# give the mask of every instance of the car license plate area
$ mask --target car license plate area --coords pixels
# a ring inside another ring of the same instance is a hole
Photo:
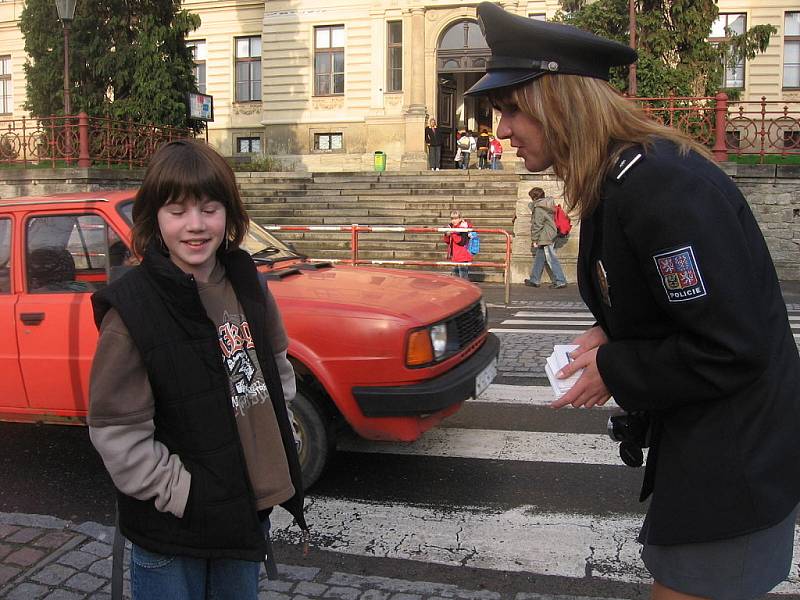
[[[474,398],[479,397],[488,387],[495,378],[497,374],[497,358],[493,358],[489,365],[488,365],[475,377],[475,389]]]

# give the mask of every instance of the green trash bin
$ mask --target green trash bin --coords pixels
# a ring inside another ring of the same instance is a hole
[[[382,151],[375,151],[374,154],[374,171],[378,171],[383,172],[386,168],[386,154]]]

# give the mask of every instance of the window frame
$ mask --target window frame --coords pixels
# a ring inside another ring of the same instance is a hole
[[[741,85],[736,86],[728,85],[728,75],[729,69],[727,59],[723,59],[723,78],[721,84],[722,88],[727,89],[744,90],[746,87],[746,71],[747,59],[742,59],[741,63],[737,63],[736,68],[741,68]],[[747,32],[747,20],[748,16],[746,12],[719,12],[717,19],[725,18],[723,29],[728,29],[732,20],[734,21],[739,17],[743,17],[744,21],[744,32]],[[728,39],[728,36],[721,37],[717,36],[708,38],[708,42],[715,45]],[[734,17],[731,21],[730,17]]]
[[[7,289],[0,285],[0,295],[10,295],[14,293],[13,270],[13,258],[12,256],[14,236],[15,233],[14,228],[15,221],[11,215],[4,214],[0,216],[0,229],[7,222],[8,231],[7,244],[0,247],[0,258],[4,250],[8,253],[8,259],[5,264],[0,263],[0,270],[5,270],[5,276],[7,276]],[[3,244],[3,238],[0,237],[0,244]]]
[[[191,40],[186,40],[187,47],[191,48],[193,57],[194,65],[193,71],[199,94],[207,94],[207,39],[193,39]],[[206,58],[198,59],[197,56],[197,50],[201,43],[205,50]],[[202,84],[200,77],[200,71],[202,67]]]
[[[312,152],[315,153],[327,154],[332,153],[341,153],[345,152],[344,135],[343,131],[316,131],[312,133]],[[329,147],[325,149],[319,147],[319,140],[324,137],[328,137],[328,143]],[[332,144],[334,136],[340,136],[340,148],[332,148]]]
[[[320,97],[343,96],[345,92],[345,87],[346,83],[345,76],[345,46],[333,46],[333,32],[337,29],[341,29],[343,34],[346,32],[344,24],[338,24],[334,25],[313,26],[314,45],[313,62],[313,96]],[[317,57],[321,55],[326,55],[329,57],[328,64],[331,71],[320,73],[317,72]],[[317,44],[318,36],[318,32],[328,29],[330,42],[328,48],[318,48]],[[318,86],[319,78],[324,76],[330,77],[328,81],[330,93],[321,93]],[[342,55],[342,71],[335,71],[335,57],[340,51]],[[342,88],[340,92],[335,92],[335,83],[337,74],[341,76]]]
[[[386,54],[386,93],[399,93],[403,91],[403,24],[402,20],[392,20],[387,21]],[[392,42],[391,30],[393,26],[399,26],[399,42]],[[392,50],[399,49],[399,55],[400,67],[394,66],[392,61],[393,55]],[[395,72],[399,72],[399,87],[394,87],[394,76]]]
[[[782,61],[782,70],[781,75],[782,85],[782,89],[787,90],[800,90],[800,62],[789,64],[797,69],[796,85],[786,85],[786,48],[789,43],[799,46],[798,54],[800,54],[800,31],[796,34],[790,35],[786,33],[786,20],[788,15],[796,14],[800,19],[800,11],[786,11],[784,14],[784,21]]]
[[[9,53],[8,55],[0,55],[0,115],[12,115],[14,108],[13,96],[12,57]],[[6,60],[8,68],[6,70]]]
[[[262,147],[262,138],[259,136],[249,136],[236,136],[236,154],[241,155],[248,155],[261,154],[262,152],[261,145]],[[246,141],[249,143],[251,149],[247,151],[242,150],[240,143]],[[257,141],[259,145],[259,150],[252,150],[252,142]]]
[[[262,101],[262,78],[261,67],[263,55],[263,42],[260,35],[234,36],[234,103],[253,103]],[[249,92],[247,100],[240,98],[239,88],[241,84],[246,82],[239,80],[239,64],[248,64],[248,72],[251,77],[246,80]],[[248,57],[238,57],[238,50],[239,42],[243,40],[248,40]],[[253,56],[252,43],[253,39],[258,39],[262,49],[262,52],[257,56]],[[258,63],[258,79],[252,78],[253,72],[250,66],[254,63]],[[253,85],[255,81],[258,81],[257,92],[257,98],[253,97],[254,90]]]

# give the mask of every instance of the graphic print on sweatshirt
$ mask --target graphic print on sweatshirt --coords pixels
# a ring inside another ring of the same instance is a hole
[[[267,402],[269,398],[267,387],[257,361],[257,357],[253,340],[248,323],[243,314],[232,314],[226,311],[223,315],[223,324],[218,327],[218,335],[224,362],[231,386],[231,399],[236,418],[245,416],[251,407]]]

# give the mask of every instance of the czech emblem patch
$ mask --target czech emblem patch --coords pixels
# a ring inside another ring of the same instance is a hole
[[[702,297],[707,294],[706,289],[691,245],[658,254],[652,256],[654,260],[669,302],[682,302]]]

